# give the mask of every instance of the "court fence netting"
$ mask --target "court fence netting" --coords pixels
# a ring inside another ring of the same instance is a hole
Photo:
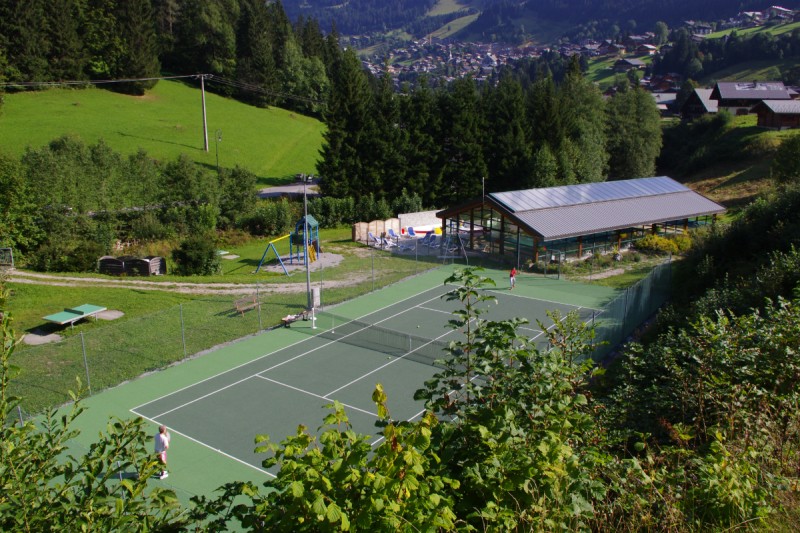
[[[217,346],[278,326],[283,315],[301,312],[307,306],[307,295],[255,291],[260,306],[242,313],[233,308],[231,295],[210,295],[151,314],[83,331],[54,343],[20,347],[11,361],[24,371],[11,381],[9,393],[24,398],[18,413],[21,420],[34,416],[49,408],[69,403],[78,377],[90,395],[204,352]],[[669,295],[671,261],[667,260],[588,319],[596,329],[594,358],[598,360],[608,353],[665,303]],[[430,365],[449,356],[446,342],[429,339],[354,320],[334,316],[327,318],[324,310],[318,317],[318,325],[330,320],[336,325],[331,331],[318,330],[324,338],[364,347],[374,351]],[[323,307],[348,298],[343,294],[335,299],[336,289],[326,289],[327,300]]]

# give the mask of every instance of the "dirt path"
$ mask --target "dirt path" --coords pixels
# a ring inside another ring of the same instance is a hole
[[[306,292],[306,282],[293,283],[199,283],[160,281],[151,281],[144,279],[57,276],[29,271],[11,270],[7,278],[8,281],[16,283],[71,287],[84,287],[101,286],[111,288],[161,291],[188,294],[228,294],[232,295],[245,294],[253,294],[256,290],[276,293],[297,293]],[[326,280],[325,285],[339,287],[355,285],[367,279],[366,274],[353,273],[348,280]],[[334,254],[327,253],[320,256],[328,264],[316,266],[332,266],[341,261],[341,257]]]

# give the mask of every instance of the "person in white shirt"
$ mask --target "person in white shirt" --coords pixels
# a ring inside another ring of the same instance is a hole
[[[162,470],[159,479],[164,479],[168,477],[167,466],[167,452],[170,442],[170,436],[165,425],[161,425],[158,432],[155,437],[155,453],[158,454],[160,462],[162,463]]]

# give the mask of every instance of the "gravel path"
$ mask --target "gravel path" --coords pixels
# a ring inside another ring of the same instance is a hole
[[[161,291],[189,294],[250,294],[258,290],[276,293],[298,293],[307,291],[305,281],[298,283],[203,283],[160,281],[151,281],[147,279],[127,278],[113,278],[58,276],[14,269],[10,272],[6,280],[16,283],[71,287],[86,287],[102,285],[103,287]],[[335,266],[341,262],[343,256],[327,252],[320,255],[317,261],[312,264],[311,270]],[[353,273],[348,280],[326,280],[326,286],[349,286],[357,284],[367,278],[363,275]],[[287,265],[287,270],[294,271],[305,269],[303,265]],[[279,265],[269,265],[268,270],[283,272]]]

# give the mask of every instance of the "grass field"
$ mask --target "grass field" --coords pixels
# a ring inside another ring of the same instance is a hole
[[[755,80],[764,81],[772,81],[781,79],[781,73],[787,71],[796,66],[800,65],[800,61],[796,57],[791,59],[777,60],[763,60],[742,62],[724,69],[714,72],[700,79],[699,82],[701,86],[711,86],[717,81],[743,81],[751,82]]]
[[[28,147],[38,148],[65,134],[75,134],[90,144],[102,139],[114,149],[124,154],[134,153],[141,148],[157,159],[173,160],[180,154],[186,154],[194,161],[209,168],[215,168],[218,154],[220,167],[231,168],[238,165],[253,171],[259,177],[259,186],[283,183],[299,172],[315,173],[324,127],[318,120],[277,108],[262,109],[206,92],[206,102],[209,151],[204,151],[201,92],[197,83],[162,80],[143,97],[134,97],[96,88],[80,89],[62,89],[6,94],[0,121],[0,151],[18,157]],[[221,141],[217,142],[216,131],[221,131]]]
[[[756,34],[763,33],[769,33],[775,35],[779,35],[792,32],[796,29],[800,28],[800,22],[791,22],[793,23],[774,25],[765,25],[749,28],[735,28],[723,30],[709,34],[704,38],[709,39],[713,39],[722,38],[728,35],[735,31],[738,35],[751,37]]]

